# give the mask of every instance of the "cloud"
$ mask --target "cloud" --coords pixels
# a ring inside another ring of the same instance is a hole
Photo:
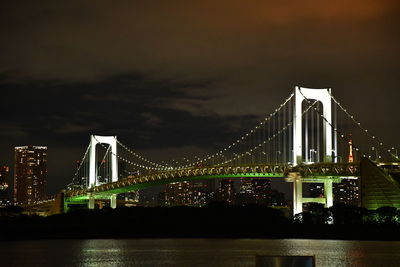
[[[98,128],[98,125],[93,124],[91,125],[86,124],[84,125],[68,123],[67,123],[59,128],[55,129],[55,133],[65,134],[78,133],[89,133]]]
[[[240,1],[203,1],[198,3],[177,1],[155,1],[144,3],[137,1],[124,1],[116,3],[110,3],[106,1],[78,2],[64,1],[55,4],[50,1],[20,4],[12,2],[2,4],[0,27],[2,33],[0,70],[11,71],[19,78],[23,76],[39,79],[53,79],[65,81],[93,81],[120,74],[139,72],[152,74],[158,78],[189,80],[199,80],[226,75],[240,69],[263,64],[279,55],[292,55],[286,48],[292,45],[295,50],[314,51],[321,41],[321,37],[335,40],[338,36],[329,37],[322,32],[331,33],[336,30],[341,42],[344,37],[351,37],[341,32],[341,24],[349,26],[358,25],[363,26],[365,22],[379,19],[398,10],[397,0],[380,2],[368,0],[324,2],[307,0],[299,2],[289,1],[272,2],[258,1],[247,3]],[[316,30],[319,24],[328,28]],[[309,27],[309,32],[314,36],[309,36],[305,27]],[[298,33],[290,29],[300,28]],[[369,41],[363,44],[369,46]]]
[[[398,19],[399,15],[399,2],[366,0],[344,1],[257,1],[245,2],[237,0],[205,1],[48,1],[21,2],[15,1],[1,1],[0,7],[0,89],[2,124],[0,135],[5,136],[0,146],[5,147],[15,144],[35,143],[58,147],[85,148],[90,133],[116,135],[144,151],[181,151],[193,147],[190,151],[208,151],[221,146],[227,141],[235,138],[273,110],[289,95],[295,85],[319,88],[332,87],[335,96],[378,135],[386,136],[392,142],[398,142],[394,126],[400,123],[399,118],[387,114],[396,114],[400,94],[398,89],[400,64]],[[63,154],[61,148],[54,153]]]
[[[0,127],[0,136],[2,136],[8,138],[17,138],[24,137],[28,136],[28,133],[19,127],[15,125],[7,124],[8,125],[2,124]]]
[[[159,117],[149,112],[145,112],[141,114],[144,118],[147,124],[152,126],[156,126],[160,124],[161,120]]]

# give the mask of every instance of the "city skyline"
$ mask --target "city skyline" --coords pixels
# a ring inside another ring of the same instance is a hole
[[[349,6],[344,0],[327,5],[311,0],[308,4],[290,3],[258,3],[244,7],[237,2],[201,3],[183,3],[172,2],[168,5],[158,2],[157,11],[148,4],[129,3],[109,5],[105,2],[73,4],[65,1],[61,7],[43,0],[43,4],[29,4],[1,3],[1,27],[3,31],[0,54],[0,90],[2,98],[16,101],[4,101],[2,106],[3,122],[1,126],[0,156],[3,164],[12,165],[13,147],[21,145],[45,145],[49,147],[49,191],[55,193],[71,181],[77,160],[81,159],[90,134],[116,135],[144,154],[159,159],[188,157],[193,154],[212,152],[215,145],[222,146],[241,135],[241,130],[250,128],[268,113],[290,93],[295,85],[317,88],[331,87],[340,101],[351,107],[358,119],[374,133],[394,145],[398,145],[397,133],[392,128],[400,122],[395,114],[400,85],[397,19],[400,7],[396,1],[357,1]]]
[[[0,230],[0,266],[302,266],[397,266],[400,259],[400,170],[399,112],[400,86],[400,0],[357,0],[249,1],[236,0],[72,1],[68,0],[0,1]]]
[[[36,203],[45,200],[48,193],[47,186],[47,147],[43,146],[20,146],[15,148],[14,165],[13,194],[13,205],[27,205]]]

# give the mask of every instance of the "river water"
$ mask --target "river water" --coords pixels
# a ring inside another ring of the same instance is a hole
[[[0,241],[0,266],[39,266],[44,267],[53,266],[146,266],[255,266],[255,255],[315,255],[316,266],[400,266],[400,242],[359,241],[323,240],[289,239],[157,239],[91,239],[89,240],[45,240],[23,241]]]

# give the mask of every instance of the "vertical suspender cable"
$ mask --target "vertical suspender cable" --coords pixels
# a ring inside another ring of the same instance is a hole
[[[266,127],[266,123],[264,123],[263,126],[263,140],[266,140],[266,133],[265,133],[267,125]],[[268,163],[267,160],[266,156],[263,154],[262,156],[263,162]],[[263,150],[265,154],[267,153],[266,150],[266,145],[264,142],[263,146]]]
[[[314,137],[314,133],[315,129],[314,124],[314,113],[315,113],[313,108],[310,109],[311,117],[311,124],[310,128],[311,138],[311,150],[313,154],[310,155],[311,161],[318,162],[316,158],[315,152],[314,147],[315,149]],[[314,154],[314,159],[313,157]]]
[[[309,157],[308,152],[309,154],[308,145],[308,116],[309,116],[307,111],[305,115],[304,131],[305,135],[304,133],[305,139],[305,162],[309,162]]]
[[[336,163],[338,158],[337,157],[338,153],[337,148],[337,130],[334,129],[337,129],[337,106],[335,102],[333,102],[334,110],[333,108],[334,126],[333,133],[334,145],[333,143],[334,149],[334,162]]]
[[[321,118],[319,108],[320,110],[320,102],[318,102],[316,106],[317,110],[317,139],[317,151],[316,153],[318,161],[316,162],[320,162],[321,161],[320,152],[320,122]]]
[[[273,159],[274,163],[278,160],[276,158],[275,160],[276,154],[276,147],[275,142],[276,144],[276,138],[274,138],[273,141],[273,146],[272,150],[273,156],[272,154],[274,161]],[[276,114],[274,114],[273,119],[272,134],[273,136],[275,133],[275,118]]]
[[[279,133],[277,140],[277,163],[280,163],[279,159],[282,157],[280,157],[281,149],[281,136]],[[280,120],[281,122],[280,116],[281,112],[277,113],[277,132],[281,129]]]
[[[283,153],[282,162],[285,163],[287,162],[287,155],[286,151],[287,141],[287,130],[284,131],[283,140]],[[285,128],[286,126],[286,103],[285,106],[283,109],[283,123],[282,123]]]
[[[288,130],[289,136],[289,160],[292,164],[294,161],[293,154],[294,148],[292,147],[293,129],[294,117],[292,113],[293,98],[292,98],[289,103],[288,109],[289,117],[290,121],[292,122]]]

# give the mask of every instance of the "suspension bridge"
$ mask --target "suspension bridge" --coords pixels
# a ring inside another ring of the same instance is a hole
[[[400,187],[398,181],[375,163],[385,161],[398,162],[397,149],[388,145],[368,131],[332,94],[330,89],[316,89],[295,87],[294,92],[262,120],[235,140],[211,154],[186,157],[184,161],[169,161],[157,162],[146,157],[124,144],[114,136],[103,136],[93,135],[73,178],[71,183],[63,192],[61,204],[64,210],[73,205],[84,204],[93,209],[97,199],[110,200],[110,207],[115,208],[117,204],[117,194],[129,192],[161,184],[195,180],[230,178],[270,178],[283,179],[293,185],[293,214],[302,213],[303,203],[312,202],[322,203],[327,207],[333,206],[333,184],[348,179],[361,179],[362,205],[368,208],[376,208],[380,206],[392,206],[400,208]],[[321,198],[303,198],[303,183],[323,183],[325,195]]]

